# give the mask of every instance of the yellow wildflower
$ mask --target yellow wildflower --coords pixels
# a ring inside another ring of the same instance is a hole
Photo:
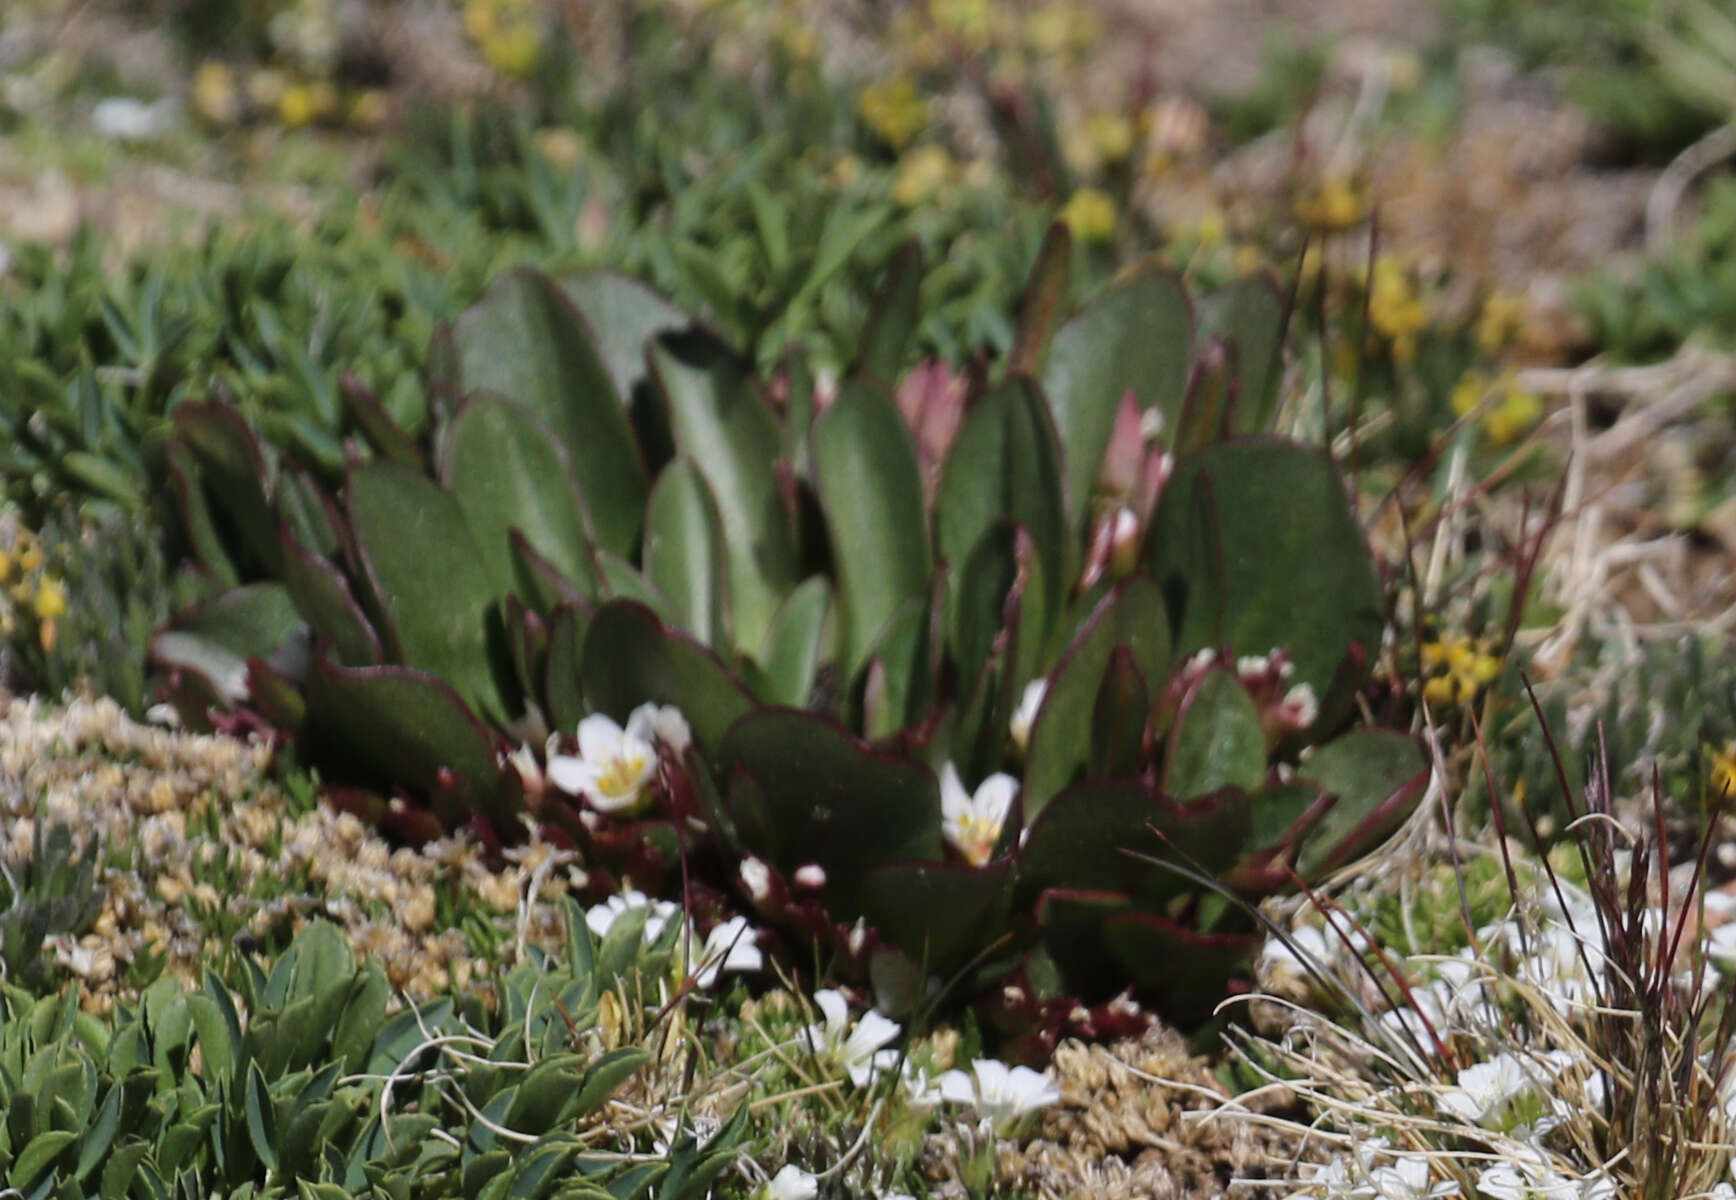
[[[1484,415],[1483,426],[1490,440],[1496,445],[1508,444],[1533,427],[1543,415],[1542,401],[1535,394],[1510,385],[1501,402]]]
[[[921,96],[909,76],[897,75],[870,85],[862,90],[857,103],[858,114],[874,133],[895,150],[901,150],[929,123],[928,101]]]
[[[902,206],[911,207],[927,199],[952,181],[955,171],[955,165],[950,155],[942,146],[926,144],[909,151],[903,158],[892,191],[893,200]]]
[[[279,120],[287,127],[294,128],[309,124],[321,117],[328,106],[321,102],[329,99],[320,90],[321,85],[296,83],[286,87],[277,100],[276,109]]]
[[[828,185],[835,190],[841,190],[847,187],[860,176],[863,164],[858,156],[846,152],[835,160],[827,174]]]
[[[540,37],[537,29],[528,18],[515,20],[504,28],[481,40],[481,48],[484,59],[497,71],[504,75],[519,77],[527,75],[535,65],[540,51]]]
[[[0,584],[4,584],[10,577],[14,563],[13,553],[0,546]]]
[[[583,154],[584,145],[577,133],[567,128],[550,126],[537,130],[533,136],[533,143],[538,153],[553,166],[563,170],[570,170],[577,166]]]
[[[1707,748],[1710,753],[1709,782],[1713,790],[1719,797],[1736,796],[1736,741],[1726,742],[1722,748],[1715,750]]]
[[[470,0],[464,10],[463,21],[466,32],[473,40],[480,42],[495,33],[497,28],[496,7],[492,0]]]
[[[1060,218],[1068,227],[1074,238],[1082,243],[1106,241],[1114,234],[1117,216],[1114,200],[1101,190],[1089,186],[1077,189],[1061,211]]]
[[[20,550],[17,564],[23,572],[29,573],[41,570],[45,560],[44,552],[39,544],[26,532],[20,534],[19,541]]]
[[[1132,123],[1123,115],[1116,113],[1096,113],[1086,120],[1086,135],[1094,155],[1100,161],[1106,163],[1118,163],[1128,158],[1132,151],[1134,139],[1134,129]]]
[[[1094,14],[1067,0],[1056,0],[1030,14],[1025,23],[1024,34],[1025,42],[1031,51],[1040,55],[1058,55],[1068,51],[1079,52],[1090,49],[1101,35],[1101,26]]]
[[[200,64],[195,73],[193,85],[194,110],[201,119],[212,125],[226,125],[232,123],[239,114],[238,92],[234,74],[228,65],[216,60],[208,60]]]
[[[1331,176],[1297,199],[1292,213],[1299,223],[1313,229],[1325,231],[1339,231],[1353,227],[1363,219],[1365,211],[1365,199],[1352,180],[1341,176]]]
[[[39,621],[49,622],[64,614],[68,608],[65,587],[61,580],[53,575],[45,575],[39,580],[33,604],[33,611]]]
[[[376,131],[384,125],[389,114],[389,103],[385,92],[379,89],[366,89],[355,95],[350,104],[350,121],[353,126],[364,131]]]
[[[1497,292],[1490,295],[1485,302],[1477,323],[1475,336],[1478,344],[1486,353],[1495,354],[1511,343],[1523,330],[1526,314],[1524,298]]]
[[[985,50],[993,40],[992,22],[994,7],[990,0],[931,0],[930,13],[935,25],[956,37],[969,48],[975,50]]]
[[[1465,635],[1439,636],[1427,633],[1421,648],[1421,664],[1426,676],[1422,689],[1423,698],[1432,707],[1442,707],[1468,702],[1500,673],[1503,660],[1492,653],[1493,645],[1489,639],[1474,639]]]
[[[1196,237],[1202,247],[1212,247],[1223,241],[1226,233],[1226,225],[1222,212],[1215,208],[1210,208],[1201,216],[1196,227]]]
[[[1427,309],[1402,266],[1389,256],[1376,260],[1371,281],[1368,304],[1369,320],[1374,329],[1390,343],[1394,361],[1403,366],[1414,358],[1416,337],[1426,326],[1428,318]]]

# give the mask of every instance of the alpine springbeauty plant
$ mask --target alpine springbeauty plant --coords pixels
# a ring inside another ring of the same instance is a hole
[[[1376,843],[1413,808],[1427,773],[1406,733],[1357,727],[1355,714],[1382,638],[1385,605],[1374,560],[1334,463],[1320,450],[1270,435],[1280,383],[1284,308],[1271,282],[1255,277],[1195,299],[1172,272],[1144,264],[1068,313],[1068,240],[1059,226],[1042,246],[1007,359],[963,373],[916,361],[923,269],[914,249],[896,260],[849,372],[821,384],[795,353],[772,375],[639,283],[609,274],[508,273],[438,338],[428,368],[439,421],[426,442],[395,427],[365,392],[347,396],[367,437],[334,494],[294,461],[269,454],[231,407],[184,404],[171,442],[189,538],[210,576],[233,586],[160,632],[155,652],[188,722],[242,720],[281,731],[322,768],[334,801],[418,840],[467,824],[498,844],[527,813],[575,843],[598,896],[625,886],[684,898],[712,922],[738,904],[899,1018],[939,995],[976,998],[994,1028],[1042,1049],[1062,1028],[1104,1033],[1145,1020],[1126,990],[1184,1023],[1202,1017],[1248,969],[1260,938],[1244,902],[1332,870]]]

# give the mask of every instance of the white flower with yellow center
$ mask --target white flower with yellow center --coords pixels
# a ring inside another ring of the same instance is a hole
[[[1010,1067],[996,1060],[978,1059],[973,1061],[971,1073],[953,1069],[942,1075],[939,1081],[940,1096],[946,1101],[968,1105],[1001,1136],[1010,1136],[1023,1124],[1025,1117],[1059,1101],[1060,1093],[1052,1076],[1025,1066]]]
[[[1009,731],[1013,741],[1021,754],[1026,751],[1034,724],[1046,696],[1047,688],[1047,678],[1039,678],[1027,684],[1023,691],[1019,702],[1010,720]]]
[[[1017,779],[1005,773],[994,774],[981,782],[973,795],[967,792],[954,766],[949,762],[942,767],[941,778],[942,835],[973,866],[985,865],[991,857],[1019,786]]]
[[[645,801],[647,787],[656,771],[657,757],[652,741],[641,730],[642,724],[631,719],[626,730],[605,714],[595,714],[580,721],[577,728],[578,756],[555,753],[551,745],[547,758],[546,778],[556,787],[567,793],[584,797],[594,808],[605,813],[630,813]]]

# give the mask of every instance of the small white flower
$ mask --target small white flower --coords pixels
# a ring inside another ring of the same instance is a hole
[[[971,1074],[956,1070],[945,1072],[938,1083],[943,1100],[971,1105],[980,1117],[988,1121],[999,1136],[1009,1136],[1024,1117],[1059,1101],[1060,1093],[1054,1080],[1046,1073],[1022,1066],[1010,1067],[998,1060],[978,1059],[973,1062]]]
[[[1479,1191],[1492,1200],[1613,1200],[1616,1194],[1615,1183],[1605,1175],[1596,1174],[1577,1180],[1562,1176],[1540,1163],[1512,1163],[1489,1168],[1479,1174],[1477,1186]]]
[[[540,795],[545,785],[544,774],[536,759],[534,751],[529,745],[522,744],[513,751],[503,754],[501,765],[512,767],[518,774],[525,792],[532,796]]]
[[[1573,1066],[1571,1057],[1564,1052],[1549,1052],[1527,1058],[1505,1051],[1486,1062],[1471,1065],[1458,1073],[1457,1086],[1441,1094],[1442,1109],[1469,1123],[1524,1139],[1547,1131],[1562,1122],[1550,1100],[1554,1077]]]
[[[1018,780],[1004,772],[991,775],[980,783],[974,796],[967,793],[953,765],[949,762],[942,767],[940,782],[943,838],[973,866],[982,866],[989,861],[1018,789]]]
[[[1705,950],[1707,957],[1727,969],[1736,967],[1736,922],[1731,922],[1719,926],[1709,932],[1706,939]]]
[[[809,1025],[797,1036],[807,1049],[817,1057],[844,1069],[855,1086],[867,1086],[878,1071],[885,1069],[886,1061],[877,1054],[900,1034],[901,1026],[875,1010],[869,1010],[852,1028],[846,997],[836,989],[824,989],[812,997],[823,1015],[823,1022]]]
[[[825,869],[817,863],[809,863],[800,867],[794,872],[793,879],[798,886],[812,890],[819,890],[825,886],[827,879]]]
[[[646,788],[656,771],[657,759],[651,743],[631,729],[625,730],[605,714],[594,714],[580,721],[576,731],[580,749],[577,757],[550,752],[547,763],[547,778],[557,787],[570,794],[581,795],[597,810],[607,813],[626,813],[638,807],[645,798]]]
[[[1023,690],[1018,704],[1010,720],[1009,731],[1015,745],[1021,754],[1027,750],[1033,726],[1046,696],[1048,685],[1047,678],[1038,678],[1028,683]]]
[[[744,916],[736,916],[718,924],[708,935],[703,948],[690,968],[698,988],[707,989],[714,985],[721,972],[757,971],[764,966],[764,956],[757,944],[757,935]]]
[[[655,944],[671,920],[679,918],[679,908],[674,902],[660,900],[654,901],[638,890],[629,890],[609,897],[606,901],[587,910],[586,923],[599,940],[605,937],[618,919],[630,910],[640,908],[649,909],[642,936],[646,946]]]
[[[1287,722],[1297,729],[1303,729],[1313,724],[1319,714],[1318,702],[1312,686],[1305,681],[1294,685],[1285,693],[1280,703],[1282,714]]]
[[[814,1200],[818,1193],[817,1177],[792,1164],[787,1164],[756,1194],[766,1200]]]
[[[626,731],[647,741],[654,741],[662,746],[670,758],[679,759],[691,745],[691,730],[682,713],[675,706],[661,706],[646,702],[634,709],[629,715]]]
[[[1373,1188],[1365,1180],[1360,1170],[1346,1161],[1341,1155],[1334,1154],[1327,1164],[1308,1164],[1304,1166],[1303,1179],[1322,1200],[1371,1200],[1375,1195]]]
[[[1402,1154],[1395,1157],[1393,1165],[1374,1168],[1369,1174],[1369,1183],[1373,1189],[1373,1195],[1385,1200],[1421,1200],[1456,1195],[1459,1189],[1456,1181],[1446,1180],[1431,1184],[1432,1171],[1427,1158],[1419,1154]]]
[[[174,121],[177,109],[173,99],[165,98],[149,104],[128,97],[111,97],[98,103],[91,113],[91,124],[100,137],[116,141],[129,142],[147,141],[160,137],[168,131]]]
[[[740,876],[749,893],[756,902],[763,903],[769,897],[771,889],[770,869],[764,861],[752,856],[743,859],[739,869]]]

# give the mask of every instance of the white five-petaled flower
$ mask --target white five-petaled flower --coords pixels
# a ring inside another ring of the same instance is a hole
[[[576,729],[580,752],[576,757],[555,752],[556,739],[552,739],[547,758],[547,779],[564,792],[582,796],[597,810],[606,813],[630,813],[644,803],[647,787],[656,772],[657,756],[654,744],[653,720],[644,706],[631,714],[625,730],[606,714],[594,714],[581,720]]]
[[[1597,1174],[1578,1179],[1569,1178],[1553,1171],[1540,1163],[1514,1163],[1495,1166],[1482,1171],[1477,1180],[1477,1191],[1493,1200],[1613,1200],[1617,1193],[1615,1183],[1607,1175]]]
[[[1396,1157],[1392,1165],[1376,1167],[1369,1172],[1368,1180],[1373,1196],[1386,1200],[1420,1200],[1457,1195],[1459,1185],[1451,1180],[1431,1183],[1431,1169],[1427,1158],[1419,1154],[1401,1154]]]
[[[989,861],[1018,789],[1018,780],[1004,772],[991,775],[980,783],[974,795],[967,793],[953,765],[949,762],[942,767],[941,779],[942,835],[971,865],[980,866]]]
[[[1010,1136],[1026,1116],[1059,1101],[1060,1093],[1054,1080],[1046,1073],[1022,1066],[1010,1067],[996,1060],[978,1059],[973,1061],[971,1073],[952,1069],[941,1076],[939,1086],[941,1097],[950,1102],[968,1104],[1001,1136]]]
[[[818,1193],[818,1184],[816,1176],[792,1164],[786,1164],[756,1194],[766,1200],[814,1200]]]
[[[756,934],[744,916],[735,916],[716,925],[707,936],[703,947],[694,957],[691,947],[689,953],[694,959],[689,968],[699,989],[709,989],[717,980],[720,973],[727,971],[757,971],[764,966],[764,957],[757,944]]]
[[[1485,1062],[1473,1064],[1458,1073],[1457,1086],[1442,1093],[1440,1106],[1453,1116],[1480,1127],[1506,1133],[1522,1139],[1544,1133],[1562,1122],[1550,1099],[1551,1080],[1574,1064],[1566,1052],[1554,1051],[1526,1057],[1506,1051]]]
[[[653,900],[638,890],[628,890],[609,897],[603,902],[588,909],[586,913],[586,923],[599,940],[607,936],[616,921],[630,910],[640,908],[649,909],[642,934],[645,945],[655,945],[670,921],[679,918],[680,909],[673,901]]]
[[[1018,750],[1023,753],[1027,750],[1034,723],[1045,699],[1048,685],[1046,678],[1037,678],[1026,685],[1009,723],[1009,732]]]
[[[815,1056],[843,1068],[855,1086],[867,1086],[877,1073],[893,1068],[896,1052],[882,1050],[901,1033],[901,1026],[875,1010],[869,1010],[852,1028],[846,997],[836,989],[826,989],[816,993],[813,998],[824,1018],[823,1022],[809,1025],[799,1035],[799,1039]]]

